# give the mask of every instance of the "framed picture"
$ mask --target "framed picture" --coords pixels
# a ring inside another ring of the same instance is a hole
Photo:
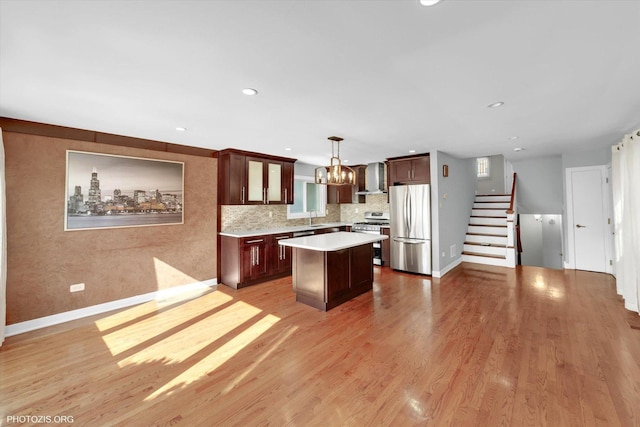
[[[184,184],[184,163],[180,162],[67,150],[65,221],[65,231],[111,228],[184,224],[183,200]]]

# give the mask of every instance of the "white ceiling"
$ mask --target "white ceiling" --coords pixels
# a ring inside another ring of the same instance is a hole
[[[410,149],[420,152],[439,150],[461,158],[497,154],[514,159],[594,149],[611,145],[640,125],[640,1],[445,0],[434,7],[420,7],[416,0],[382,1],[349,0],[115,1],[0,0],[0,116],[22,119],[214,149],[232,147],[295,158],[311,164],[326,164],[332,148],[326,138],[334,134],[345,138],[340,156],[352,164],[383,160],[387,157],[407,155]],[[243,87],[257,88],[259,95],[251,97],[241,94]],[[486,105],[504,100],[504,107],[492,109]],[[186,132],[176,132],[177,125],[188,128]],[[514,154],[513,147],[522,147],[526,150]]]

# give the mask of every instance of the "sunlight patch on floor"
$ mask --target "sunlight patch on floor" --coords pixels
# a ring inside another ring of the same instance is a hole
[[[126,329],[117,331],[104,337],[104,341],[115,356],[125,352],[124,358],[117,363],[121,366],[143,362],[160,354],[166,355],[169,361],[182,362],[203,348],[224,336],[261,313],[260,309],[241,301],[237,301],[231,305],[207,315],[206,310],[201,319],[194,321],[198,314],[184,318],[172,319],[175,326],[163,326],[162,322],[144,326],[147,330],[137,330],[130,334]],[[144,336],[147,340],[139,340]],[[203,335],[203,330],[208,332]],[[133,340],[130,335],[134,336]]]
[[[119,326],[153,314],[159,309],[166,307],[172,304],[178,304],[182,302],[188,302],[197,298],[206,298],[210,308],[218,306],[232,300],[233,298],[223,293],[209,290],[203,294],[203,290],[185,292],[173,295],[169,298],[159,300],[151,301],[134,306],[104,317],[94,322],[99,331],[103,332]]]
[[[277,316],[269,314],[259,320],[249,328],[241,332],[236,336],[210,353],[194,365],[155,391],[144,399],[146,402],[164,394],[170,395],[176,391],[196,381],[209,373],[214,371],[234,356],[253,342],[258,337],[268,330],[280,320]]]

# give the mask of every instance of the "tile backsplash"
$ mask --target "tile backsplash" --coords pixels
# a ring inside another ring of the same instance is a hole
[[[226,232],[275,228],[303,225],[308,224],[308,219],[287,219],[287,205],[222,205],[221,210],[221,231]],[[365,204],[345,204],[339,205],[331,204],[327,205],[328,213],[324,218],[313,219],[314,223],[333,222],[353,222],[363,220],[365,211],[380,211],[389,212],[386,193],[380,195],[367,195]]]

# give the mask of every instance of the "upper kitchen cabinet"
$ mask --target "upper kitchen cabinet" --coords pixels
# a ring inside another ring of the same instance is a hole
[[[389,177],[388,181],[389,185],[406,184],[430,184],[430,157],[428,153],[416,156],[391,158],[387,159],[388,161]]]
[[[296,159],[264,155],[257,153],[228,149],[220,151],[218,155],[219,163],[218,167],[219,175],[218,179],[219,185],[218,191],[220,204],[225,205],[254,204],[293,204],[293,166]]]
[[[357,192],[365,191],[366,189],[365,185],[366,165],[357,165],[352,167],[356,175],[356,181],[355,185],[327,185],[327,203],[332,204],[359,203],[365,203],[366,200],[364,195],[358,195]]]

